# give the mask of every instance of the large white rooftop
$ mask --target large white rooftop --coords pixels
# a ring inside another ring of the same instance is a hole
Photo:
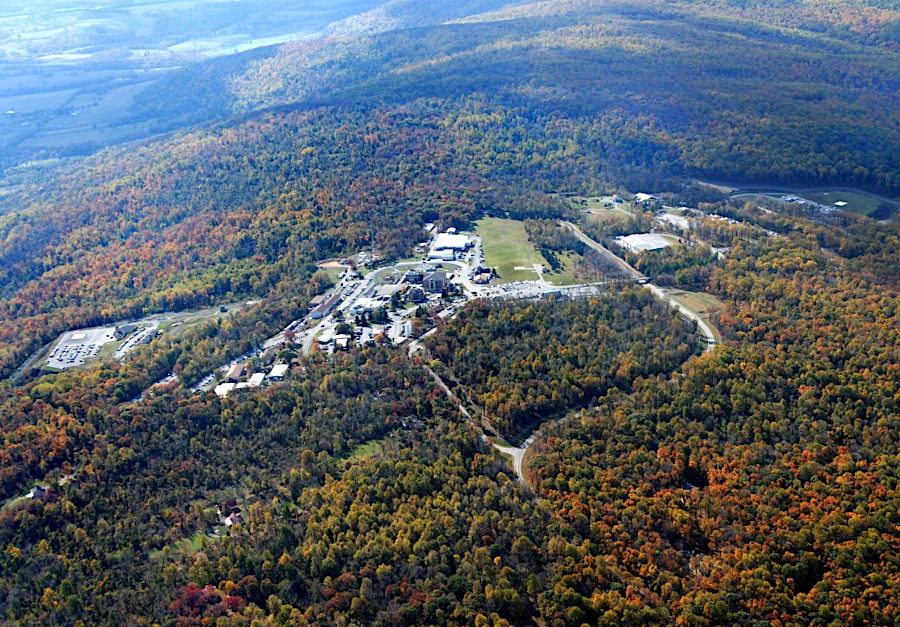
[[[224,383],[219,385],[215,389],[215,394],[220,397],[224,398],[236,387],[236,383]]]
[[[684,217],[668,213],[664,213],[657,216],[657,220],[674,226],[683,230],[689,229],[690,225],[688,219]]]
[[[261,373],[256,373],[251,376],[248,382],[250,387],[259,387],[262,383],[265,378],[265,374],[260,372]]]
[[[436,236],[431,246],[432,250],[441,250],[445,249],[458,250],[464,250],[470,245],[471,241],[469,237],[464,235],[446,233],[442,233]]]
[[[633,252],[639,252],[656,250],[664,248],[671,245],[671,242],[658,234],[649,233],[637,234],[625,236],[619,236],[615,238],[616,243],[625,248]]]

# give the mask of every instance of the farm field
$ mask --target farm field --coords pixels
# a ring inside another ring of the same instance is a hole
[[[95,6],[82,0],[48,0],[39,4],[14,0],[0,4],[0,172],[43,154],[86,155],[103,146],[145,137],[184,124],[185,106],[166,99],[155,101],[152,88],[169,74],[198,62],[314,37],[329,25],[370,9],[374,0],[346,0],[339,2],[308,0],[293,3],[282,0],[252,0],[242,3],[219,0],[184,0],[114,3],[122,6]],[[193,122],[228,113],[208,103],[208,113],[193,113]],[[250,2],[257,10],[247,13]]]

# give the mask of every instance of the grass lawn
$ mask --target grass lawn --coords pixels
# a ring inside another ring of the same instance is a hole
[[[601,222],[606,222],[614,220],[624,220],[634,215],[631,205],[626,202],[614,203],[611,197],[575,197],[567,198],[572,207],[581,211],[586,211],[589,219]]]
[[[339,279],[340,275],[345,272],[346,268],[340,267],[327,267],[318,269],[327,273],[331,280],[336,284]]]
[[[677,245],[680,244],[678,237],[673,235],[662,233],[664,234],[660,234],[662,238],[669,242],[673,245]]]
[[[563,264],[559,272],[554,273],[549,271],[549,266],[545,265],[545,271],[542,278],[555,285],[572,285],[578,282],[574,277],[575,266],[580,256],[572,252],[561,254],[556,254]]]
[[[340,459],[354,463],[376,456],[382,453],[384,449],[384,444],[388,438],[382,438],[365,442],[355,447],[347,456]]]
[[[41,482],[33,481],[23,488],[24,494],[16,497],[12,497],[1,506],[0,507],[0,512],[4,512],[19,505],[23,504],[29,499],[26,499],[25,494]]]
[[[881,201],[862,194],[851,192],[836,192],[803,193],[803,197],[826,206],[831,206],[838,201],[843,201],[849,203],[845,206],[839,208],[840,210],[864,215],[867,215],[876,210],[881,203]]]
[[[112,356],[118,348],[124,344],[124,340],[116,341],[105,343],[96,357],[94,361],[99,361]]]
[[[546,261],[530,242],[522,222],[510,219],[486,218],[476,222],[476,233],[482,237],[485,262],[488,266],[496,268],[499,278],[498,283],[505,283],[520,281],[537,280],[537,275],[533,269],[534,264],[546,265]],[[515,270],[516,267],[529,268],[526,270]]]
[[[558,255],[564,265],[558,273],[550,272],[547,261],[529,240],[523,223],[517,220],[494,218],[486,218],[476,222],[476,233],[483,238],[483,248],[486,266],[496,268],[499,278],[495,283],[508,283],[518,281],[532,281],[537,279],[537,273],[532,269],[535,264],[543,265],[545,269],[543,276],[548,282],[558,285],[574,284],[574,266],[578,256],[572,253]],[[528,269],[516,271],[517,267]]]
[[[204,540],[208,543],[215,539],[206,536],[205,532],[201,530],[189,537],[179,541],[171,543],[162,549],[151,551],[149,557],[152,559],[156,559],[167,553],[173,552],[178,553],[185,551],[190,554],[195,553],[203,547]]]
[[[721,336],[718,330],[710,321],[710,313],[725,306],[725,304],[710,294],[699,292],[678,291],[674,290],[668,293],[672,298],[684,306],[698,314],[710,327],[717,341],[721,341]]]
[[[600,223],[606,223],[614,221],[620,221],[627,220],[632,214],[624,210],[593,209],[584,215],[586,215],[588,219]]]

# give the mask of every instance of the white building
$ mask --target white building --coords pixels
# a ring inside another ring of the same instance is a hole
[[[286,374],[289,368],[288,364],[276,364],[272,369],[268,375],[269,378],[274,379],[282,379]]]
[[[657,220],[662,223],[670,225],[681,230],[690,230],[690,225],[688,219],[684,217],[668,213],[663,213],[657,216]]]
[[[248,387],[260,387],[266,376],[264,373],[254,373],[250,378],[248,382]]]
[[[448,232],[449,233],[442,233],[436,236],[431,246],[432,251],[439,250],[446,250],[463,251],[468,249],[472,244],[471,238],[467,236]]]
[[[648,251],[658,250],[666,247],[672,245],[670,241],[657,234],[651,233],[637,234],[625,236],[619,236],[615,238],[615,242],[620,246],[632,252],[638,253]]]
[[[236,384],[232,382],[227,383],[223,383],[217,386],[214,391],[216,395],[221,398],[225,398],[236,386]]]
[[[428,259],[432,260],[447,261],[454,261],[456,257],[454,250],[445,249],[447,250],[433,250],[428,254]]]

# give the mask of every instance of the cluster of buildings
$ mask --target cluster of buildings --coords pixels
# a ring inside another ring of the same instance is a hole
[[[380,285],[369,291],[367,296],[357,299],[350,310],[349,314],[356,315],[372,312],[385,306],[396,294],[405,301],[418,304],[426,301],[429,294],[442,294],[450,286],[452,275],[444,270],[429,265],[408,270],[396,284]]]
[[[454,261],[459,253],[463,253],[469,250],[473,245],[473,240],[468,236],[456,233],[456,228],[450,228],[446,231],[435,236],[431,244],[428,259],[432,260],[449,261]]]
[[[483,266],[478,266],[473,272],[472,279],[473,283],[478,284],[486,284],[490,282],[493,277],[493,273],[491,269]]]
[[[329,314],[340,304],[342,296],[340,290],[336,290],[329,295],[324,294],[314,297],[310,302],[310,306],[312,307],[311,318],[317,320],[325,317]]]
[[[243,524],[242,512],[235,499],[233,499],[223,504],[217,505],[216,510],[219,523],[229,529],[233,524]]]
[[[407,300],[414,302],[423,302],[427,297],[427,293],[432,293],[436,294],[441,293],[449,286],[452,275],[439,268],[427,266],[421,269],[417,268],[406,271],[401,282],[411,285],[406,291]]]
[[[639,192],[634,195],[634,203],[646,206],[660,201],[657,196],[647,193],[643,193]]]
[[[267,382],[283,381],[290,367],[286,364],[275,364],[269,373],[257,372],[253,373],[246,380],[242,380],[252,368],[248,362],[232,364],[226,373],[224,382],[216,386],[215,392],[218,397],[225,398],[234,390],[242,390],[250,388],[260,388]]]

